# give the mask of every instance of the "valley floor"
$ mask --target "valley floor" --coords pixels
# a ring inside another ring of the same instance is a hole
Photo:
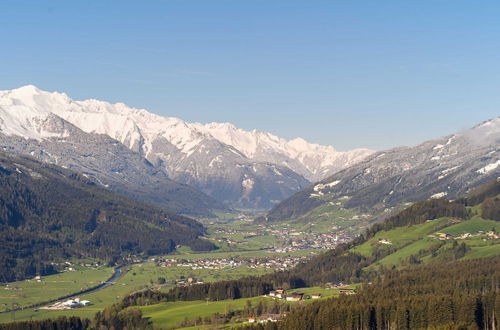
[[[175,286],[184,286],[199,282],[211,282],[241,278],[251,275],[259,275],[287,269],[306,261],[323,250],[321,244],[331,244],[330,248],[351,238],[346,235],[339,235],[338,231],[318,232],[303,229],[287,223],[268,226],[263,225],[243,216],[202,220],[209,229],[208,239],[219,245],[219,250],[207,253],[195,253],[186,247],[181,247],[173,254],[151,258],[146,261],[126,266],[122,274],[112,285],[92,293],[81,295],[79,299],[90,301],[92,305],[68,310],[54,310],[31,308],[9,313],[12,308],[29,306],[39,302],[53,299],[96,286],[108,279],[113,272],[113,268],[97,264],[95,260],[69,260],[65,272],[27,281],[14,282],[4,285],[0,297],[0,323],[16,320],[35,320],[74,315],[91,319],[96,312],[122,300],[128,294],[142,290],[153,289],[165,292]],[[422,224],[379,232],[372,238],[350,251],[368,257],[383,255],[367,267],[364,271],[376,271],[381,267],[406,267],[413,263],[429,263],[461,259],[470,259],[500,255],[499,223],[476,216],[468,220],[460,220],[446,217],[430,220]],[[269,304],[276,298],[268,297],[254,297],[234,300],[208,302],[204,301],[178,301],[138,307],[153,323],[156,328],[178,328],[191,325],[196,318],[202,322],[216,313],[226,314],[230,311],[242,311],[247,305]],[[293,290],[303,292],[305,298],[319,292],[322,299],[338,296],[339,289],[327,289],[323,287],[312,287]],[[283,302],[295,306],[309,303],[317,299],[305,299],[299,302]],[[248,320],[236,317],[233,321],[242,324]],[[188,329],[202,329],[204,324],[199,324]]]

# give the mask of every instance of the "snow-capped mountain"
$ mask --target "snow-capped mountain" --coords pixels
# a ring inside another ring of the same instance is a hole
[[[326,205],[341,205],[346,208],[358,208],[364,212],[377,212],[409,202],[441,197],[452,198],[466,193],[471,189],[500,177],[500,117],[498,117],[452,135],[428,141],[414,147],[403,147],[375,153],[363,161],[349,168],[339,172],[281,202],[268,215],[268,220],[279,220],[302,217],[317,208]]]
[[[202,132],[207,133],[224,143],[233,147],[250,159],[258,161],[265,161],[285,166],[304,176],[304,177],[313,182],[318,181],[340,170],[350,166],[360,161],[370,155],[373,151],[366,149],[357,149],[346,152],[341,152],[337,151],[331,146],[325,146],[309,143],[302,138],[298,138],[288,141],[273,135],[269,133],[256,130],[248,131],[238,128],[229,123],[216,123],[202,124],[196,123],[189,125]]]
[[[334,148],[310,144],[301,139],[287,141],[264,132],[241,130],[229,124],[210,124],[188,123],[176,118],[159,116],[142,109],[131,108],[122,103],[112,104],[96,100],[74,101],[65,94],[42,91],[33,86],[27,86],[9,91],[0,91],[0,132],[7,136],[17,136],[38,141],[67,138],[70,133],[65,131],[55,132],[47,126],[50,118],[54,115],[72,124],[84,132],[102,134],[120,142],[132,151],[138,153],[149,161],[157,168],[165,170],[171,179],[197,187],[217,199],[237,207],[266,208],[311,184],[308,180],[316,180],[353,164],[369,155],[371,151],[363,149],[349,152],[338,152]]]
[[[172,181],[164,171],[155,167],[136,152],[132,151],[117,141],[105,135],[86,133],[60,117],[48,111],[46,106],[40,106],[31,102],[31,107],[19,101],[20,97],[32,96],[32,92],[25,90],[17,90],[6,98],[4,93],[0,91],[0,148],[6,151],[30,155],[40,160],[58,165],[79,172],[97,183],[110,189],[135,198],[141,201],[152,203],[174,212],[195,215],[210,215],[212,210],[225,209],[223,205],[210,197],[192,187]],[[28,98],[27,104],[32,100]]]

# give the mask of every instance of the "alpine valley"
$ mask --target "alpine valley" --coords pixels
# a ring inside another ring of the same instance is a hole
[[[500,201],[500,118],[495,118],[451,135],[427,141],[415,146],[375,152],[364,149],[340,152],[331,147],[311,144],[301,139],[287,141],[264,132],[246,131],[226,123],[188,123],[126,106],[93,100],[74,101],[64,94],[41,91],[32,85],[0,93],[0,281],[4,283],[0,303],[0,329],[17,329],[253,329],[497,329],[499,309]]]
[[[0,330],[500,330],[500,8],[500,1],[0,1]]]

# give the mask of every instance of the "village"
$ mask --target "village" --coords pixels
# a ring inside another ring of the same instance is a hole
[[[91,305],[91,302],[87,300],[80,300],[79,298],[75,298],[73,299],[69,299],[65,301],[63,301],[57,302],[47,306],[41,307],[41,309],[56,310],[65,310],[78,308],[85,307]]]
[[[438,233],[428,236],[431,238],[442,240],[457,239],[464,239],[475,238],[479,237],[485,239],[499,239],[500,235],[497,233],[493,231],[483,232],[485,231],[478,231],[478,232],[474,234],[468,233],[464,233],[460,235],[452,235],[445,233]]]
[[[276,238],[276,244],[268,244],[265,248],[279,253],[315,249],[330,249],[334,248],[339,244],[345,243],[353,239],[343,231],[321,233],[310,231],[301,231],[293,229],[284,228],[270,228],[258,224],[259,230],[246,230],[224,229],[219,229],[215,230],[215,241],[222,242],[231,245],[237,245],[244,242],[230,237],[233,236],[243,236],[244,240],[259,236],[272,235]]]
[[[291,302],[296,302],[308,299],[318,299],[322,298],[322,293],[313,293],[310,295],[306,295],[302,292],[297,292],[287,293],[287,291],[283,289],[277,289],[269,292],[268,297],[272,297],[276,299],[280,299]],[[356,293],[356,289],[344,288],[339,289],[339,294],[344,295],[351,295]]]
[[[190,259],[164,258],[158,258],[154,260],[157,267],[187,267],[194,270],[203,269],[211,269],[215,270],[226,269],[232,269],[240,267],[247,267],[255,269],[260,268],[278,270],[285,270],[293,267],[300,263],[305,262],[311,258],[311,256],[285,256],[269,255],[271,256],[259,257],[238,257],[216,258]]]

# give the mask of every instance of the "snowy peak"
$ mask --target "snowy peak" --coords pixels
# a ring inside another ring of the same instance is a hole
[[[500,117],[499,117],[486,121],[469,129],[463,131],[456,134],[456,136],[463,137],[471,142],[471,143],[482,146],[491,145],[496,145],[500,144]]]
[[[93,133],[107,136],[119,142],[133,152],[146,159],[158,169],[167,173],[171,179],[193,186],[213,197],[232,206],[247,208],[266,208],[308,186],[310,182],[319,180],[361,160],[373,152],[365,149],[339,153],[333,147],[311,144],[300,138],[288,141],[266,132],[256,130],[246,131],[228,123],[188,123],[178,118],[160,116],[143,109],[132,108],[122,103],[113,104],[93,99],[78,101],[73,100],[63,93],[42,91],[31,84],[14,90],[0,92],[0,135],[36,140],[40,142],[63,143],[74,127],[86,133]]]
[[[256,130],[248,131],[239,128],[229,123],[187,123],[178,118],[158,116],[143,109],[132,108],[122,103],[113,104],[93,99],[82,101],[73,101],[64,93],[42,91],[31,84],[11,91],[0,91],[0,105],[1,117],[0,128],[4,134],[40,139],[58,136],[39,129],[38,125],[50,113],[57,115],[88,133],[105,134],[121,142],[129,148],[151,158],[157,157],[154,145],[158,145],[159,141],[171,145],[186,156],[191,155],[204,141],[215,140],[219,143],[230,146],[250,160],[268,162],[287,167],[309,179],[315,181],[362,160],[373,152],[366,149],[359,149],[347,152],[338,152],[331,146],[312,144],[300,138],[288,141],[266,132]]]
[[[242,153],[248,158],[261,161],[267,161],[286,166],[312,181],[320,180],[324,177],[356,163],[374,152],[367,149],[358,149],[346,152],[341,152],[337,151],[331,146],[324,146],[310,143],[301,138],[296,138],[292,140],[288,141],[268,133],[257,130],[247,131],[240,129],[229,123],[214,123],[204,124],[196,123],[190,125],[203,132],[212,136],[222,142],[233,147]]]
[[[57,99],[52,98],[52,94],[41,91],[34,86],[29,85],[24,87],[10,91],[0,91],[0,133],[38,140],[55,137],[64,137],[70,134],[66,131],[60,130],[57,124],[59,118],[49,110]]]

